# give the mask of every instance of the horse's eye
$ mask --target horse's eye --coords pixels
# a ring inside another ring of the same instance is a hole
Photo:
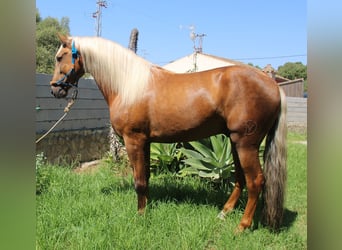
[[[62,56],[60,56],[56,58],[57,62],[60,62],[62,60]]]

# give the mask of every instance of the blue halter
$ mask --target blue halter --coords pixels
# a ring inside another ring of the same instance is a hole
[[[71,47],[72,53],[72,63],[74,66],[75,62],[75,61],[78,57],[78,52],[75,46],[75,42],[76,41],[72,40],[72,49]]]
[[[75,61],[78,57],[78,51],[75,46],[75,42],[76,41],[72,40],[72,46],[71,50],[72,54],[72,60],[73,68],[68,71],[64,76],[55,83],[53,84],[54,86],[67,87],[72,87],[76,86],[77,88],[78,83],[77,81],[75,84],[73,84],[70,83],[64,82],[66,78],[70,76],[75,71],[74,66],[75,68]]]

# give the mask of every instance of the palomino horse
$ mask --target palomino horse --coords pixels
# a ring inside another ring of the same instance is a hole
[[[94,78],[109,107],[111,124],[118,135],[123,137],[130,162],[133,168],[135,188],[138,199],[138,212],[143,213],[147,202],[150,171],[150,142],[174,142],[195,140],[221,133],[230,137],[236,172],[236,183],[233,191],[218,217],[224,219],[225,215],[233,209],[244,187],[248,189],[248,198],[244,214],[238,227],[240,231],[251,226],[259,195],[264,188],[264,221],[272,228],[279,228],[283,213],[284,193],[286,178],[286,105],[285,96],[274,80],[264,73],[249,66],[231,66],[195,73],[177,74],[152,64],[139,57],[129,50],[113,42],[97,37],[68,37],[59,35],[62,44],[56,55],[55,71],[51,82],[52,94],[58,98],[66,97],[69,89],[77,84],[78,80],[85,72],[89,72]],[[264,157],[264,167],[262,170],[259,158],[259,147],[265,135],[267,136]]]

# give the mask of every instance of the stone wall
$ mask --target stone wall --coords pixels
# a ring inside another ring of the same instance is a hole
[[[72,164],[89,161],[102,158],[109,150],[109,138],[108,140],[109,127],[108,129],[86,130],[65,131],[53,132],[48,135],[36,145],[36,154],[39,154],[43,152],[44,156],[46,157],[48,162],[55,164]],[[38,138],[42,135],[38,134],[37,133],[36,137]]]

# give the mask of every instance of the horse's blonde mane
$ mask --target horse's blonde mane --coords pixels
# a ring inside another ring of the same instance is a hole
[[[116,43],[97,37],[74,37],[75,44],[79,49],[84,62],[84,69],[92,75],[103,90],[117,93],[121,98],[122,103],[127,105],[132,104],[139,100],[143,95],[149,81],[151,64],[137,55],[132,51],[123,47]]]

